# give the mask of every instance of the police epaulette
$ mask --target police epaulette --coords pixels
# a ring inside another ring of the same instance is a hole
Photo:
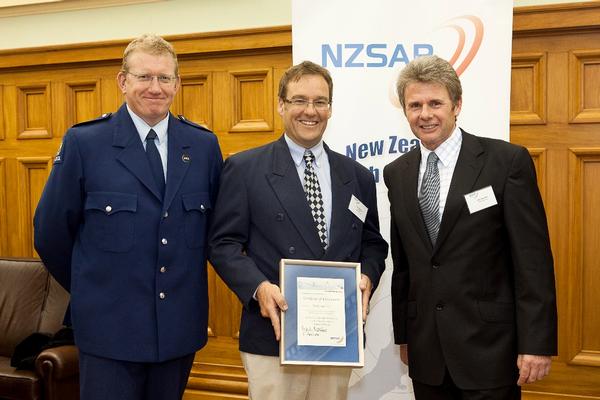
[[[112,114],[113,113],[104,113],[99,117],[95,119],[90,120],[81,122],[73,125],[75,127],[81,126],[93,123],[104,120],[108,119]]]
[[[187,119],[182,115],[178,115],[178,119],[182,122],[194,127],[195,127],[208,132],[212,132],[209,129],[201,125],[195,123]]]

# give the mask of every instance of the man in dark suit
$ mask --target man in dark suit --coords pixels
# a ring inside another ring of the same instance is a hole
[[[397,85],[399,99],[412,131],[422,144],[383,169],[391,206],[391,243],[394,268],[392,279],[392,304],[395,341],[401,345],[401,357],[408,364],[416,399],[520,399],[520,385],[542,379],[549,372],[552,356],[557,352],[557,328],[553,263],[544,209],[536,181],[534,166],[526,149],[503,141],[474,136],[457,127],[456,122],[462,103],[462,91],[459,79],[450,63],[434,55],[415,59],[400,74]]]
[[[71,311],[76,343],[80,351],[80,379],[82,399],[179,399],[183,394],[196,351],[206,344],[208,310],[206,260],[207,225],[216,196],[222,164],[222,159],[216,136],[209,131],[180,117],[175,119],[168,111],[180,84],[176,56],[171,45],[159,36],[144,35],[130,42],[124,54],[123,65],[117,79],[126,102],[116,113],[73,126],[66,134],[35,214],[35,247],[50,272],[71,294]]]
[[[240,326],[240,350],[249,381],[250,398],[263,400],[327,399],[346,399],[350,368],[339,367],[279,366],[280,312],[288,309],[279,287],[279,261],[283,258],[361,262],[364,316],[371,292],[377,287],[388,248],[379,231],[375,184],[372,174],[358,163],[329,149],[321,140],[331,114],[332,80],[327,70],[311,62],[304,62],[289,69],[282,77],[279,88],[279,113],[283,118],[285,133],[280,139],[267,145],[231,156],[225,163],[209,241],[209,259],[219,274],[240,299],[244,307]]]

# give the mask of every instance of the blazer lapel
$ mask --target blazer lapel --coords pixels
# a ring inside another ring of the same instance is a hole
[[[150,170],[150,166],[136,128],[128,113],[125,104],[116,112],[116,123],[113,135],[113,146],[123,148],[123,149],[117,156],[117,160],[122,164],[135,176],[139,179],[142,183],[158,200],[162,201],[162,199]]]
[[[273,168],[271,172],[266,174],[267,179],[285,211],[292,222],[313,254],[315,258],[320,259],[323,255],[323,250],[313,218],[302,186],[285,140],[282,136],[278,141],[273,144]]]
[[[437,250],[447,237],[466,204],[464,196],[472,190],[483,166],[483,157],[479,157],[484,151],[480,144],[474,136],[462,131],[462,144],[451,182],[440,226],[438,237],[435,248]]]
[[[403,182],[399,185],[402,189],[406,211],[414,226],[416,231],[423,241],[430,247],[432,246],[422,215],[417,195],[421,153],[418,147],[402,157],[405,164],[404,170],[400,171],[397,175]]]
[[[179,189],[191,163],[195,161],[199,162],[199,160],[192,160],[187,150],[190,146],[185,131],[178,129],[179,123],[171,114],[169,117],[168,140],[168,153],[167,176],[164,203],[164,209],[168,209],[175,196]]]
[[[343,244],[345,237],[351,228],[352,218],[352,213],[348,210],[349,204],[349,200],[352,195],[352,177],[339,161],[339,155],[333,152],[324,144],[325,151],[327,151],[330,166],[332,198],[332,211],[330,225],[330,232],[329,245],[325,254],[332,255],[336,255],[335,251]]]

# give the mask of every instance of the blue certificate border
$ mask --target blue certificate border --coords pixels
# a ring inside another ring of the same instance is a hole
[[[357,301],[359,291],[357,277],[360,276],[359,264],[353,263],[331,263],[335,265],[325,265],[321,262],[308,261],[304,263],[298,260],[282,260],[282,291],[288,303],[288,309],[284,314],[284,327],[281,346],[281,364],[314,364],[363,366],[362,351],[362,323],[359,328],[359,319]],[[335,278],[344,280],[345,306],[346,346],[342,347],[330,346],[307,346],[298,345],[297,318],[297,277]]]

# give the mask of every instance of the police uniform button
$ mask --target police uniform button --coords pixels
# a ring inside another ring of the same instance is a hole
[[[294,246],[290,246],[289,249],[289,253],[291,254],[295,254],[296,250]]]
[[[164,292],[160,292],[159,295],[159,297],[161,300],[166,298],[166,294]]]
[[[438,303],[437,305],[436,303],[435,309],[438,311],[442,311],[444,309],[444,305],[442,303]]]
[[[105,208],[105,210],[108,214],[109,213],[112,211],[112,207],[109,205],[108,204]]]
[[[169,216],[168,211],[165,211],[163,215],[163,218],[167,218]]]
[[[165,273],[167,269],[165,266],[162,266],[159,271],[161,272],[159,273]]]
[[[167,245],[168,242],[166,238],[162,238],[161,241],[161,242],[163,245]]]

